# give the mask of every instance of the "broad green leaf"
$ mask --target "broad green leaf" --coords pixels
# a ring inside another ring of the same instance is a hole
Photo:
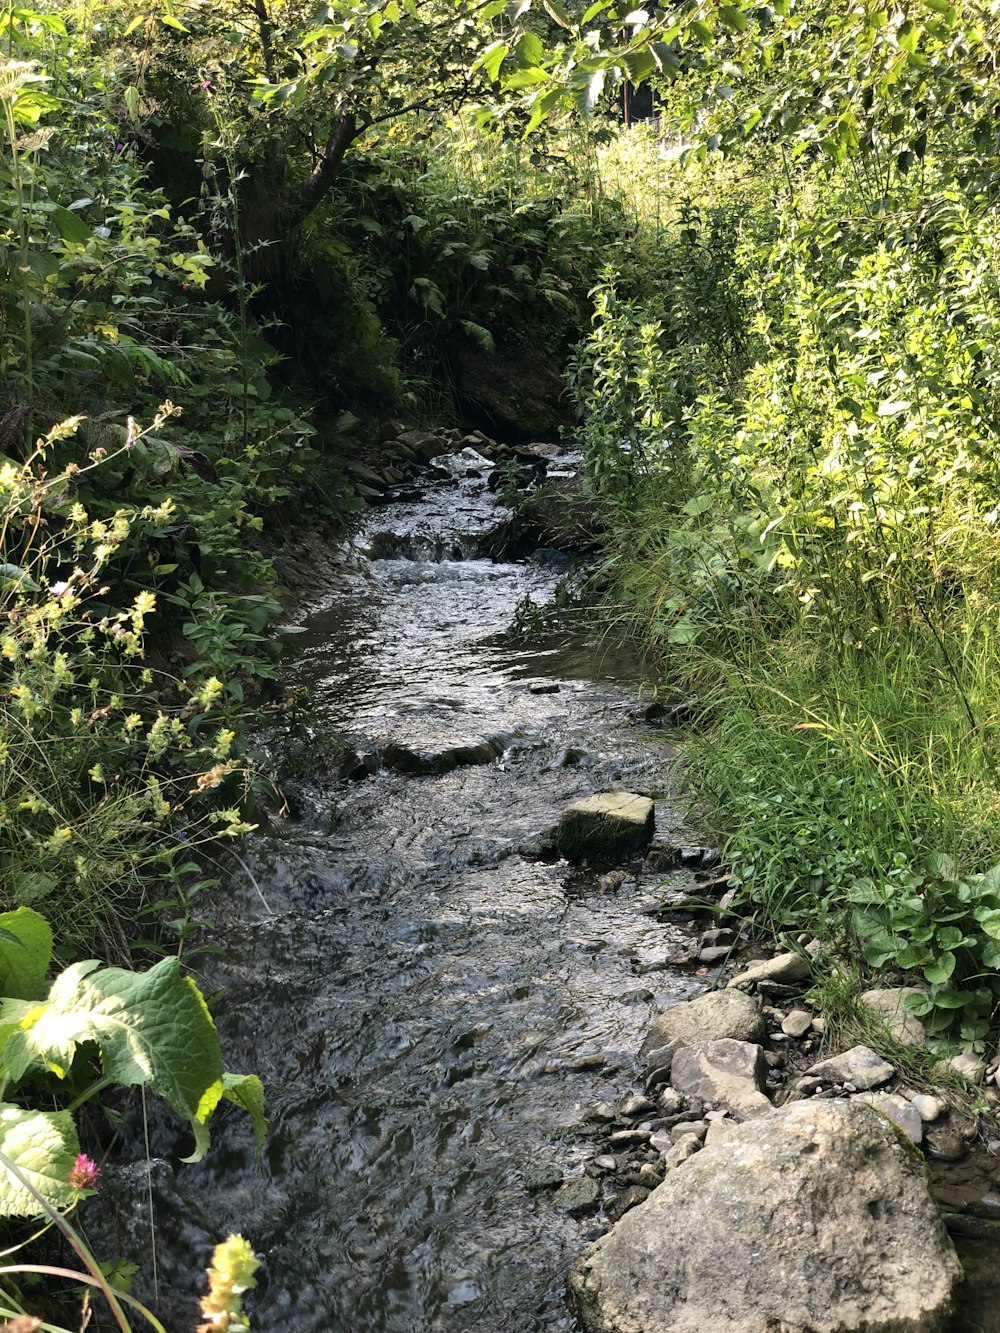
[[[718,12],[721,19],[727,26],[741,33],[746,31],[748,26],[748,20],[742,11],[732,6],[721,6]]]
[[[52,210],[50,215],[56,230],[62,239],[74,244],[85,244],[92,239],[93,233],[90,227],[76,214],[61,206],[56,206]]]
[[[651,52],[647,50],[623,53],[622,61],[632,82],[639,85],[654,72],[658,67],[657,61]]]
[[[0,564],[0,587],[7,585],[13,585],[25,591],[34,592],[41,591],[40,586],[31,576],[28,572],[19,566],[8,563]]]
[[[258,1151],[262,1150],[266,1138],[268,1126],[265,1110],[265,1098],[263,1085],[257,1075],[240,1075],[225,1073],[223,1077],[223,1098],[245,1110],[250,1116]]]
[[[975,998],[973,993],[965,991],[958,991],[946,988],[942,990],[935,990],[932,997],[935,1008],[951,1010],[961,1008]]]
[[[525,130],[525,136],[530,135],[551,113],[561,100],[563,91],[559,88],[553,88],[537,97],[532,104],[532,112]]]
[[[974,913],[982,931],[989,937],[1000,940],[1000,912],[988,911],[981,914],[978,908]]]
[[[595,106],[603,90],[605,79],[605,70],[601,67],[594,69],[581,70],[580,75],[574,78],[572,97],[575,104],[584,116],[589,118],[592,114]]]
[[[223,1069],[217,1034],[205,1002],[193,981],[181,975],[177,958],[166,958],[144,974],[116,968],[101,968],[93,960],[72,965],[53,982],[47,1002],[34,1019],[10,1035],[2,1053],[10,1076],[17,1082],[32,1068],[43,1067],[64,1078],[80,1044],[93,1041],[99,1048],[105,1075],[122,1085],[146,1084],[189,1124],[197,1142],[192,1161],[203,1155],[209,1140],[205,1125],[223,1093]]]
[[[942,984],[948,981],[954,973],[956,962],[956,955],[950,951],[946,951],[941,954],[936,962],[923,968],[923,974],[926,979],[933,984]]]
[[[42,998],[46,989],[45,982],[52,956],[53,936],[47,921],[30,907],[22,906],[14,911],[0,914],[0,994],[14,999],[35,1000]]]
[[[661,41],[651,43],[649,49],[662,71],[671,74],[676,74],[679,68],[679,59],[676,49],[669,43]]]
[[[956,870],[956,864],[954,859],[949,853],[929,853],[924,861],[925,867],[930,874],[941,879],[953,878]],[[888,415],[881,410],[884,403],[879,410],[881,415]],[[908,402],[905,406],[909,406]]]
[[[32,1110],[0,1102],[0,1151],[11,1160],[38,1193],[55,1208],[67,1208],[86,1193],[69,1185],[68,1179],[80,1150],[75,1125],[69,1112],[47,1112]],[[38,1202],[0,1161],[0,1216],[36,1217],[44,1213]]]
[[[697,517],[709,510],[716,501],[711,495],[703,493],[694,496],[685,503],[681,510],[684,515],[691,517]]]
[[[539,66],[543,59],[544,54],[541,40],[535,33],[527,32],[521,35],[514,48],[514,55],[517,65],[523,69],[529,69]]]
[[[479,55],[476,65],[484,69],[491,81],[496,81],[501,66],[508,53],[508,48],[506,43],[502,41],[496,41],[489,46]]]
[[[710,26],[700,20],[695,20],[690,23],[690,28],[700,44],[707,47],[713,44],[714,40],[714,33]]]
[[[888,417],[900,414],[905,411],[911,406],[910,401],[906,400],[885,400],[879,404],[877,411],[879,417]]]

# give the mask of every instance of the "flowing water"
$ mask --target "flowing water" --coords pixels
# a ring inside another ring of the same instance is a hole
[[[668,799],[673,754],[640,717],[637,663],[596,643],[525,648],[502,638],[520,603],[548,603],[564,567],[554,551],[515,564],[485,557],[485,541],[501,517],[482,477],[430,484],[419,497],[365,512],[344,548],[335,577],[307,616],[291,683],[309,686],[312,727],[343,730],[375,771],[341,785],[308,775],[294,784],[295,818],[280,820],[245,846],[216,935],[227,956],[208,970],[202,984],[223,989],[215,1008],[229,1068],[257,1071],[266,1084],[272,1133],[259,1163],[244,1118],[228,1110],[216,1120],[216,1144],[203,1164],[173,1169],[181,1144],[157,1121],[152,1142],[160,1301],[172,1330],[192,1328],[195,1293],[212,1244],[232,1229],[243,1231],[265,1263],[252,1317],[255,1333],[525,1333],[573,1328],[563,1299],[566,1268],[601,1224],[566,1212],[554,1184],[581,1174],[596,1148],[580,1127],[589,1107],[636,1087],[636,1054],[652,1010],[691,992],[692,982],[669,967],[679,934],[652,914],[661,875],[640,873],[615,893],[598,893],[591,879],[517,850],[552,826],[568,801],[616,787],[658,795],[658,839],[676,837],[678,818]],[[117,1221],[119,1249],[149,1250],[143,1194],[126,1190]]]

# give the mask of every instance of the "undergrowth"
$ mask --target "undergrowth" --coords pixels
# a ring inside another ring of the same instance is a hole
[[[923,194],[901,174],[872,216],[864,185],[843,172],[761,157],[771,196],[715,163],[683,163],[647,148],[643,168],[661,181],[647,226],[651,270],[674,282],[636,292],[612,271],[594,288],[593,328],[571,363],[570,385],[586,416],[580,432],[589,487],[610,528],[602,567],[622,619],[660,646],[672,692],[696,700],[704,726],[692,743],[697,795],[719,831],[741,898],[771,930],[812,929],[848,956],[860,954],[867,978],[902,975],[925,992],[914,1004],[935,1042],[982,1048],[998,1006],[1000,813],[996,735],[1000,680],[995,405],[1000,384],[994,337],[1000,237],[992,210],[949,185],[937,163],[922,176]]]

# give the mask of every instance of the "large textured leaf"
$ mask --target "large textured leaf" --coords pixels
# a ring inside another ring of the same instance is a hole
[[[101,968],[93,961],[78,963],[65,970],[51,986],[48,1003],[34,1011],[20,1028],[9,1036],[2,1054],[9,1076],[17,1081],[33,1068],[44,1067],[64,1077],[81,1042],[97,1043],[106,1075],[120,1085],[146,1084],[189,1124],[197,1139],[192,1161],[203,1155],[209,1140],[206,1123],[223,1093],[223,1069],[217,1033],[203,998],[192,980],[181,976],[177,959],[168,957],[144,974],[113,968]]]
[[[53,939],[51,930],[46,920],[31,908],[23,906],[14,911],[0,914],[0,995],[16,999],[41,999],[45,993],[45,982],[52,955]]]
[[[75,1165],[79,1147],[75,1126],[69,1112],[46,1112],[31,1110],[0,1102],[0,1151],[11,1160],[32,1186],[48,1203],[57,1208],[67,1207],[81,1196],[81,1191],[68,1184],[68,1178]],[[41,1215],[44,1211],[37,1201],[0,1161],[0,1216],[28,1217]]]
[[[257,1075],[239,1075],[226,1073],[223,1078],[223,1098],[246,1110],[250,1116],[259,1155],[265,1141],[268,1127],[265,1113],[263,1085]]]

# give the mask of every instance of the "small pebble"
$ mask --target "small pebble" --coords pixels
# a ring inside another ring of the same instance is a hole
[[[928,1129],[924,1137],[924,1146],[928,1156],[937,1160],[950,1161],[958,1161],[965,1157],[968,1150],[965,1141],[957,1131],[941,1126]]]
[[[634,1118],[654,1113],[657,1109],[656,1104],[647,1097],[637,1094],[632,1094],[623,1098],[618,1107],[619,1115],[626,1118]]]
[[[681,1111],[684,1105],[684,1100],[680,1094],[671,1088],[666,1088],[660,1095],[658,1099],[658,1107],[661,1114],[668,1117]]]
[[[705,1121],[681,1121],[670,1130],[671,1141],[675,1144],[688,1134],[692,1134],[701,1141],[705,1138],[709,1124]]]
[[[911,1100],[911,1104],[918,1112],[923,1122],[931,1123],[939,1119],[944,1112],[945,1106],[941,1099],[931,1095],[923,1094],[917,1094]]]
[[[614,1132],[608,1137],[608,1146],[615,1148],[623,1148],[637,1146],[649,1142],[651,1137],[650,1130],[628,1129]]]
[[[793,1009],[784,1019],[781,1025],[782,1032],[788,1036],[797,1039],[803,1036],[809,1029],[813,1021],[813,1015],[804,1009]]]
[[[701,1148],[701,1142],[695,1135],[689,1134],[673,1145],[663,1158],[663,1164],[665,1172],[669,1172],[675,1169]]]
[[[594,1106],[587,1114],[587,1119],[606,1123],[614,1120],[617,1116],[617,1112],[614,1106],[608,1102],[601,1102]]]
[[[707,966],[724,961],[731,953],[731,946],[723,945],[706,947],[700,950],[698,956],[699,962]]]
[[[593,1159],[593,1165],[603,1172],[612,1172],[618,1170],[618,1161],[615,1156],[608,1154],[601,1154]]]

